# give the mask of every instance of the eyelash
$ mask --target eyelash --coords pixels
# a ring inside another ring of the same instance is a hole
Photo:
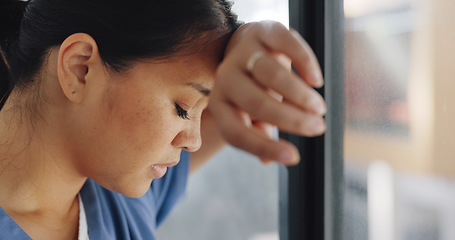
[[[175,102],[175,107],[177,111],[178,116],[183,119],[188,120],[190,119],[188,115],[188,112],[182,108],[176,103]]]

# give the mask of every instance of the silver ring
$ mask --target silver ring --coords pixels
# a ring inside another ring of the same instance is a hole
[[[259,52],[255,52],[249,59],[247,63],[247,71],[251,73],[252,72],[257,61],[265,55],[266,54],[262,51],[257,51]]]

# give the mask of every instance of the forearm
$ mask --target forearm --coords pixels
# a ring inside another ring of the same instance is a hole
[[[201,128],[202,146],[198,151],[191,153],[190,173],[193,173],[203,165],[217,153],[227,144],[221,135],[219,131],[209,110],[207,109],[202,113]]]

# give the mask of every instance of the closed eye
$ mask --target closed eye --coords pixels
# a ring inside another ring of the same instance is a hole
[[[183,119],[188,120],[190,119],[187,111],[182,108],[176,103],[175,102],[175,107],[177,111],[178,116]]]

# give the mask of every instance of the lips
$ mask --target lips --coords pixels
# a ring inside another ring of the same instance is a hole
[[[154,173],[155,178],[160,178],[164,176],[167,171],[168,166],[169,167],[172,167],[178,164],[179,162],[179,160],[171,162],[160,164],[155,164],[151,165],[151,169]]]
[[[159,178],[163,177],[166,173],[167,171],[167,167],[163,165],[151,165],[150,169],[151,169],[154,174],[153,173],[154,177],[155,178]]]
[[[161,164],[155,164],[158,166],[172,167],[177,165],[179,162],[179,160],[175,161],[169,163]]]

